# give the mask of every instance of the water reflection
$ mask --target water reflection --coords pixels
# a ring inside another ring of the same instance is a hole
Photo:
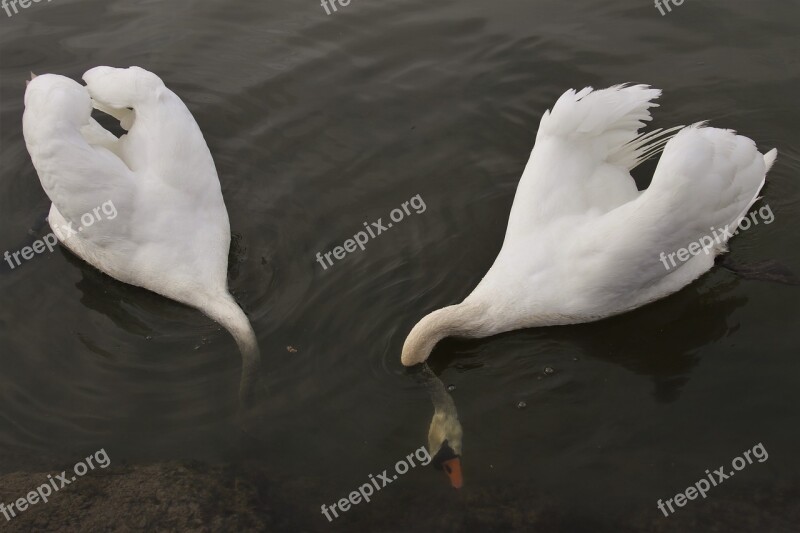
[[[464,372],[485,366],[484,357],[490,342],[493,354],[502,351],[508,353],[527,352],[524,356],[531,366],[540,367],[545,355],[553,351],[569,353],[574,362],[587,357],[617,364],[630,371],[650,378],[654,385],[653,395],[658,402],[671,402],[677,399],[699,360],[699,350],[737,331],[738,324],[729,320],[734,311],[747,303],[747,298],[736,294],[735,289],[741,281],[731,273],[716,271],[710,275],[721,279],[717,283],[699,282],[665,299],[628,313],[593,323],[515,331],[476,341],[472,340],[446,339],[437,346],[428,362],[436,373],[453,366]],[[549,366],[537,374],[548,376],[555,372]]]

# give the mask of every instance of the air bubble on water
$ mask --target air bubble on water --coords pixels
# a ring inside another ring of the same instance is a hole
[[[527,405],[525,401],[519,401],[517,405],[517,408],[520,409],[524,409],[528,406]]]
[[[456,388],[456,386],[451,384],[447,386],[447,391],[451,392],[455,390]]]
[[[152,336],[151,335],[147,335],[146,338],[147,341],[152,340]]]

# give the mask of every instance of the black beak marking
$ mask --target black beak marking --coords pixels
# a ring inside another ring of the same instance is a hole
[[[449,445],[448,441],[446,439],[433,458],[432,463],[435,469],[442,470],[446,469],[449,474],[451,470],[449,466],[443,464],[445,461],[459,457]]]

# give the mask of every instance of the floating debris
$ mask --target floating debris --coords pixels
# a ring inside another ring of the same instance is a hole
[[[551,367],[547,366],[549,367],[545,367],[544,372],[547,375],[551,375],[555,373],[555,370]]]
[[[520,401],[519,403],[518,401],[517,408],[520,409],[524,409],[528,406],[527,405],[525,401]]]
[[[290,345],[286,347],[286,348],[289,353],[296,353],[298,350],[292,346]]]
[[[454,391],[456,388],[456,386],[451,384],[447,386],[447,391],[450,392]]]

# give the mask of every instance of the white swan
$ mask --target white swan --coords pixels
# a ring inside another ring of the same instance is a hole
[[[123,282],[142,287],[198,309],[225,327],[233,335],[241,352],[243,365],[240,391],[243,401],[249,398],[257,377],[260,355],[255,335],[248,319],[227,289],[227,264],[230,242],[229,221],[213,159],[199,128],[186,106],[156,75],[137,67],[122,69],[97,66],[84,74],[85,87],[66,77],[51,74],[36,76],[26,87],[23,128],[26,145],[41,182],[52,203],[48,219],[55,232],[71,223],[73,230],[82,227],[81,217],[110,201],[118,212],[116,219],[97,222],[61,241],[69,250],[103,272]],[[118,139],[90,117],[93,106],[119,119],[127,134]]]
[[[408,366],[425,361],[438,341],[447,336],[483,337],[521,328],[588,322],[626,312],[678,291],[714,266],[714,257],[726,250],[727,234],[709,252],[693,256],[668,271],[660,259],[660,253],[673,253],[727,225],[732,232],[755,201],[778,151],[760,154],[753,141],[729,131],[697,125],[637,135],[661,91],[643,85],[567,91],[542,118],[535,145],[516,192],[503,245],[492,267],[471,294],[462,303],[433,311],[416,324],[404,343],[401,360]],[[666,145],[649,188],[639,193],[629,172],[641,162],[660,151]]]

